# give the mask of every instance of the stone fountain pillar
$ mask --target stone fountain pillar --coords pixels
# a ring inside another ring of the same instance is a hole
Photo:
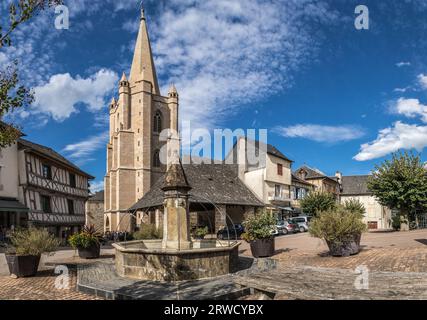
[[[168,166],[162,190],[164,191],[164,215],[163,238],[162,247],[165,249],[186,250],[192,248],[190,229],[189,200],[189,196],[188,192],[192,189],[188,183],[181,161],[179,160]]]

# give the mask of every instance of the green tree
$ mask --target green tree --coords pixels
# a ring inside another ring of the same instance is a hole
[[[305,198],[301,200],[301,207],[303,211],[308,214],[316,215],[321,212],[333,209],[336,207],[337,203],[335,198],[333,194],[319,191],[310,192]]]
[[[384,161],[382,164],[376,166],[371,176],[368,181],[368,188],[375,196],[381,205],[394,209],[399,209],[402,221],[408,221],[410,212],[417,209],[427,209],[427,171],[419,155],[415,155],[407,152],[403,153],[399,152],[392,155],[392,159]]]
[[[34,98],[33,92],[25,86],[19,84],[18,69],[18,62],[16,59],[12,64],[0,70],[0,121],[4,115],[18,108],[25,107],[29,105],[33,102]],[[9,9],[9,23],[4,26],[0,25],[0,49],[12,45],[12,34],[19,26],[33,17],[48,7],[61,4],[63,0],[18,0],[10,2]],[[0,123],[0,148],[10,145],[18,139],[20,135],[20,131],[17,125]]]

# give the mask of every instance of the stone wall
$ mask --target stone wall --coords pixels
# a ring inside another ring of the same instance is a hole
[[[100,201],[91,201],[89,199],[86,203],[85,207],[86,215],[86,225],[94,225],[97,232],[102,233],[103,233],[104,227],[104,203]]]
[[[167,253],[163,252],[159,253],[151,252],[124,252],[116,249],[115,263],[118,275],[124,277],[143,280],[170,281],[176,281],[191,280],[214,277],[231,273],[237,271],[238,263],[238,245],[231,248],[225,248],[222,250],[202,249],[190,251],[187,253]]]

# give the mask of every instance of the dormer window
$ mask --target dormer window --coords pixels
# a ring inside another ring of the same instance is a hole
[[[162,115],[160,111],[157,111],[154,117],[154,133],[160,133],[162,130]]]
[[[299,175],[300,179],[306,180],[307,174],[307,172],[303,170],[300,170]]]

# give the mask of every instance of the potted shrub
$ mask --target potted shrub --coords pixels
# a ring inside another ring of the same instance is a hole
[[[15,277],[27,277],[36,276],[41,256],[44,253],[50,253],[55,251],[61,242],[44,229],[29,228],[15,231],[10,238],[12,246],[6,251],[6,258],[10,274]]]
[[[324,239],[329,247],[330,254],[333,256],[349,256],[359,253],[360,247],[361,236],[364,231],[366,231],[366,226],[363,220],[363,216],[360,212],[349,209],[344,206],[341,206],[318,214],[318,216],[311,221],[309,232],[312,236]]]
[[[276,223],[276,219],[267,211],[263,211],[262,213],[253,216],[246,220],[243,224],[245,228],[245,233],[242,234],[242,239],[246,240],[250,245],[252,254],[255,258],[266,257],[270,257],[274,255],[275,250],[275,246],[274,237],[272,233],[274,229]]]
[[[195,239],[202,240],[203,240],[208,233],[209,233],[208,227],[205,227],[201,228],[197,228],[194,233],[194,235]]]
[[[78,250],[79,257],[85,259],[94,259],[99,258],[100,254],[100,241],[101,235],[95,231],[94,226],[85,226],[81,232],[73,235],[69,238],[69,243],[73,248]]]

